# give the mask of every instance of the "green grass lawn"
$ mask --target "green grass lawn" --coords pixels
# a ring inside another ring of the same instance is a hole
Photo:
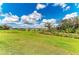
[[[13,54],[17,55],[16,54],[20,55],[21,53],[21,55],[28,54],[33,54],[31,55],[36,54],[42,54],[40,55],[46,54],[44,55],[53,54],[57,55],[64,54],[79,54],[79,39],[77,39],[65,37],[56,36],[52,35],[48,35],[40,34],[36,32],[30,32],[24,31],[10,30],[0,30],[0,52],[1,56],[3,54],[10,54],[8,55],[12,54],[15,55]]]

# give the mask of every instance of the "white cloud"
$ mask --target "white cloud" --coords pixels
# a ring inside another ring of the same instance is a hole
[[[10,24],[10,26],[12,26],[14,28],[33,28],[33,25],[28,24],[24,24],[20,22],[15,22],[14,25]]]
[[[79,8],[79,3],[75,3],[74,5],[78,8]]]
[[[71,9],[70,8],[70,6],[68,6],[64,9],[67,10]]]
[[[3,2],[0,2],[0,6],[2,6]]]
[[[27,24],[30,23],[35,23],[36,20],[34,20],[28,16],[24,15],[21,17],[21,20],[22,22]]]
[[[47,5],[38,3],[36,7],[37,10],[45,8]]]
[[[54,3],[53,6],[59,6],[63,8],[64,8],[68,5],[67,4],[63,3]]]
[[[6,16],[4,17],[6,18],[2,19],[2,23],[7,23],[18,22],[19,21],[19,17],[15,15],[10,15],[8,13],[4,15]]]
[[[42,15],[36,11],[32,12],[34,13],[28,15],[24,15],[21,17],[21,21],[24,23],[29,23],[34,24],[34,23],[42,18]]]
[[[76,12],[73,13],[65,15],[66,16],[62,19],[67,19],[72,18],[78,16],[78,13]]]
[[[34,27],[32,28],[46,28],[45,26],[45,22],[46,24],[47,22],[51,24],[52,28],[53,27],[57,26],[56,21],[56,19],[43,19],[40,24],[36,23],[35,22],[32,26]]]
[[[42,23],[43,22],[44,23],[48,22],[53,24],[56,23],[56,19],[43,19]]]
[[[73,4],[76,6],[77,6],[77,3]]]
[[[44,23],[39,23],[41,24],[34,24],[33,28],[46,28]]]
[[[70,9],[70,6],[66,6],[68,5],[65,3],[54,3],[53,6],[59,6],[64,10],[62,11],[66,11]]]
[[[55,27],[56,23],[56,19],[43,19],[40,25],[42,27],[44,27],[45,23],[49,23],[53,26],[51,27]]]

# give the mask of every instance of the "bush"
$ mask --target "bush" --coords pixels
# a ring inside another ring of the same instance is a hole
[[[76,33],[79,34],[79,27],[77,30],[76,28]]]
[[[4,29],[2,28],[4,27],[0,26],[0,30]]]
[[[76,30],[72,28],[68,28],[64,31],[67,33],[74,33],[75,31]]]

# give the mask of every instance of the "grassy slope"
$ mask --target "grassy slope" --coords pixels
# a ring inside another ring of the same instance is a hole
[[[79,54],[79,40],[77,39],[64,37],[49,35],[45,35],[34,32],[19,31],[12,31],[6,30],[8,31],[0,31],[0,54]]]

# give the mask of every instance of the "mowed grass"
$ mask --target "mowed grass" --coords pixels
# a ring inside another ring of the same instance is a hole
[[[0,54],[3,55],[3,54],[8,55],[8,54],[11,55],[27,55],[25,54],[30,55],[44,55],[42,54],[47,55],[51,55],[49,54],[57,55],[68,54],[66,55],[71,54],[79,54],[79,39],[70,38],[66,37],[62,37],[58,36],[50,35],[39,34],[38,32],[29,32],[25,31],[11,30],[0,30]]]

